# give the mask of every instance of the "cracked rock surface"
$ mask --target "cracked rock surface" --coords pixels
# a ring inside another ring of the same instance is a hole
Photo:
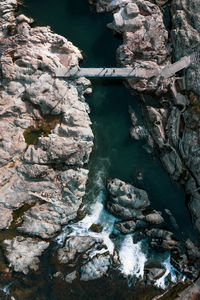
[[[76,66],[82,58],[81,52],[69,41],[60,35],[53,33],[49,27],[30,27],[33,20],[23,15],[15,16],[17,5],[17,0],[0,1],[0,142],[0,199],[1,213],[0,228],[5,229],[10,226],[12,219],[12,212],[26,204],[31,204],[31,208],[26,211],[22,217],[22,221],[17,227],[19,234],[26,233],[46,239],[52,238],[60,231],[63,225],[76,218],[83,197],[88,176],[88,170],[84,168],[88,161],[93,145],[93,134],[90,126],[89,109],[83,94],[91,92],[90,81],[84,78],[80,78],[76,80],[66,80],[55,77],[55,68]],[[5,243],[7,250],[7,256],[16,271],[28,272],[29,262],[22,264],[23,256],[18,266],[14,259],[15,255],[21,251],[28,251],[26,247],[30,241],[33,245],[31,257],[37,262],[36,257],[40,255],[43,250],[37,252],[37,244],[39,249],[48,248],[48,243],[34,239],[24,238],[19,236]]]

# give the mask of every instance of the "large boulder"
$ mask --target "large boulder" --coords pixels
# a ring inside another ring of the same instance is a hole
[[[136,217],[138,218],[142,215],[141,211],[145,209],[150,203],[147,193],[143,190],[137,188],[118,179],[112,179],[108,180],[107,188],[109,193],[109,199],[107,203],[107,207],[109,211],[118,217],[119,217],[123,219],[128,219]]]

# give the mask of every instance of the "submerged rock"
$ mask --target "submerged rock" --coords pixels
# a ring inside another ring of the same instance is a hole
[[[10,264],[16,272],[22,272],[26,274],[31,270],[37,271],[38,267],[39,261],[38,255],[39,257],[49,245],[49,242],[41,241],[36,239],[30,238],[25,238],[21,236],[17,236],[11,240],[4,240],[4,244],[6,248],[6,256]]]
[[[64,172],[60,172],[59,177],[59,183],[53,183],[43,182],[43,188],[46,186],[44,196],[40,191],[40,186],[35,185],[33,186],[29,185],[29,189],[34,188],[34,194],[32,191],[31,195],[33,198],[44,201],[46,202],[43,204],[38,204],[33,207],[24,214],[23,218],[23,222],[21,226],[17,229],[22,232],[34,234],[39,236],[45,238],[53,237],[57,232],[61,230],[61,226],[67,224],[71,220],[77,217],[78,210],[82,202],[82,196],[84,195],[86,182],[87,180],[88,171],[84,169],[78,169],[76,170],[70,169]]]

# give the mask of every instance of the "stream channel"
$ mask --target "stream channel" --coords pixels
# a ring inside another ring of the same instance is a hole
[[[131,235],[123,236],[119,234],[114,243],[109,237],[113,230],[113,224],[116,219],[105,210],[105,203],[107,198],[106,183],[107,178],[119,178],[147,191],[151,202],[150,208],[160,210],[166,216],[164,208],[170,209],[176,220],[180,229],[176,236],[180,239],[193,238],[194,232],[191,222],[189,213],[185,205],[185,195],[183,189],[172,182],[158,159],[152,154],[148,154],[143,147],[145,142],[132,140],[129,134],[131,124],[127,107],[132,106],[141,122],[141,113],[138,99],[132,96],[121,80],[103,79],[92,80],[93,93],[86,98],[91,110],[90,117],[92,121],[92,127],[95,138],[95,146],[88,166],[89,170],[89,178],[84,202],[87,214],[85,218],[77,224],[70,226],[73,230],[72,235],[79,235],[88,234],[88,228],[94,223],[100,223],[103,228],[102,233],[93,235],[103,237],[108,248],[111,253],[114,247],[118,247],[119,255],[122,263],[121,270],[122,274],[130,279],[131,276],[142,277],[145,262],[150,260],[162,264],[166,267],[166,275],[170,272],[172,277],[176,278],[175,271],[169,262],[169,253],[161,254],[149,252],[144,241],[134,245]],[[116,66],[115,52],[121,41],[105,26],[111,21],[111,14],[97,14],[94,7],[90,6],[86,0],[24,0],[23,13],[35,19],[35,25],[49,25],[55,32],[64,36],[82,50],[84,59],[80,66],[87,67]],[[166,276],[155,284],[164,288]],[[62,244],[65,235],[64,231],[57,239],[58,243]],[[136,179],[139,171],[143,176],[142,180]]]

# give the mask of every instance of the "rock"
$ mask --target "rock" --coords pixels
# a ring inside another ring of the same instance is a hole
[[[182,291],[183,292],[178,293],[178,296],[174,299],[177,300],[198,300],[200,297],[200,278],[198,278],[194,283]]]
[[[50,238],[60,231],[63,225],[76,218],[85,192],[85,187],[89,171],[81,167],[88,162],[93,145],[93,134],[90,127],[89,108],[85,101],[84,94],[91,93],[90,82],[87,78],[80,78],[74,81],[55,78],[55,68],[77,66],[82,56],[80,50],[65,38],[52,32],[49,27],[30,27],[33,20],[21,14],[16,17],[17,1],[11,0],[0,2],[0,54],[1,58],[0,113],[0,192],[1,196],[0,203],[2,214],[2,228],[8,228],[12,219],[12,211],[21,207],[25,204],[36,204],[24,213],[22,226],[17,229],[21,232],[45,238]]]
[[[195,247],[195,244],[189,239],[187,239],[186,242],[186,246],[189,259],[194,260],[198,259],[199,261],[200,257],[200,251],[196,245]]]
[[[130,104],[128,109],[131,120],[131,122],[134,128],[137,124],[138,120],[136,114],[131,106],[130,107]]]
[[[165,133],[163,125],[163,122],[166,118],[167,111],[164,109],[157,109],[153,107],[149,106],[147,106],[146,109],[147,120],[150,126],[152,135],[153,135],[153,138],[157,145],[161,148],[165,145],[165,141],[166,137],[165,138]]]
[[[105,255],[105,254],[103,255],[95,256],[93,259],[81,267],[80,271],[81,275],[80,280],[85,281],[97,279],[101,278],[102,276],[106,274],[109,268],[110,262],[110,255]]]
[[[128,16],[132,17],[136,17],[140,12],[138,6],[134,3],[128,3],[126,6],[126,12]]]
[[[10,240],[4,240],[4,244],[6,248],[6,256],[10,264],[16,272],[22,272],[27,275],[29,271],[32,270],[36,271],[38,268],[39,259],[38,256],[40,256],[49,245],[49,242],[41,241],[36,239],[30,238],[25,238],[21,236],[17,236]]]
[[[45,192],[42,197],[41,189],[40,185],[36,184],[29,185],[29,190],[32,190],[31,195],[33,198],[41,200],[46,202],[43,204],[38,204],[33,207],[25,213],[23,217],[23,221],[22,226],[18,228],[21,232],[30,233],[39,236],[43,238],[49,238],[55,236],[56,233],[61,230],[61,226],[66,224],[73,219],[77,218],[78,210],[82,202],[82,198],[84,194],[87,179],[88,171],[84,169],[77,169],[76,171],[72,169],[68,169],[67,171],[60,172],[59,177],[56,175],[54,176],[60,179],[58,183],[43,182],[43,190],[45,187]]]
[[[18,24],[24,22],[29,23],[27,24],[31,24],[35,21],[31,18],[28,18],[28,17],[22,14],[20,14],[20,15],[16,17],[16,21]]]
[[[163,6],[169,1],[167,0],[155,0],[155,2],[157,5],[162,7]]]
[[[101,241],[96,238],[88,236],[72,236],[67,239],[64,247],[59,249],[58,252],[58,259],[60,263],[69,263],[70,261],[74,261],[75,257],[83,253],[83,254],[97,243]]]
[[[198,3],[198,1],[194,0],[189,1],[183,0],[182,2],[175,0],[173,0],[171,5],[172,15],[172,27],[171,34],[173,45],[174,52],[174,56],[176,60],[182,57],[195,51],[198,51],[200,43],[200,26],[199,17],[200,9]],[[185,80],[186,78],[186,85],[188,90],[192,90],[197,94],[199,94],[199,90],[198,79],[199,75],[198,72],[200,64],[200,61],[196,60],[196,62],[187,70]]]
[[[151,237],[151,241],[150,243],[151,247],[157,249],[161,249],[165,251],[168,250],[176,249],[177,250],[179,249],[178,246],[179,245],[177,241],[176,241],[172,238],[173,234],[172,232],[162,229],[156,229],[154,228],[150,230],[146,230],[146,232],[145,232],[147,236]]]
[[[115,216],[124,220],[129,219],[136,218],[140,218],[142,215],[141,211],[139,210],[128,208],[122,206],[114,203],[110,201],[108,201],[107,204],[107,208],[109,212]]]
[[[136,223],[132,220],[128,221],[122,222],[116,222],[114,226],[116,226],[114,227],[122,233],[125,234],[133,233],[134,232],[136,227]]]
[[[156,212],[152,212],[154,213],[151,213],[145,216],[144,220],[149,223],[157,225],[163,223],[164,221],[164,220],[160,213]]]
[[[74,281],[77,277],[77,273],[78,272],[74,271],[72,272],[68,274],[67,274],[65,278],[66,282],[71,283],[73,282],[71,281]]]
[[[148,282],[148,284],[152,284],[153,283],[164,275],[166,270],[163,268],[145,268],[145,272],[146,278]]]
[[[143,209],[149,206],[150,202],[147,194],[144,190],[140,189],[137,188],[118,179],[111,179],[110,181],[109,179],[107,186],[109,193],[110,197],[110,201],[125,207],[137,209]]]
[[[139,218],[142,216],[142,210],[147,207],[150,203],[146,192],[122,181],[118,179],[110,179],[112,180],[108,180],[107,188],[108,188],[109,195],[110,197],[108,202],[107,203],[107,207],[110,212],[116,216],[123,219],[131,219],[136,217]]]
[[[171,223],[174,228],[174,229],[178,230],[179,228],[178,224],[177,223],[175,218],[169,209],[165,209],[165,212],[168,214],[170,223]]]
[[[3,229],[8,229],[13,219],[12,212],[12,210],[8,209],[1,205],[0,208],[0,227],[1,231]]]
[[[97,232],[98,233],[102,231],[102,228],[100,224],[92,224],[89,229],[90,230],[94,232]]]
[[[139,0],[134,1],[134,3],[130,0],[125,1],[121,0],[122,1],[114,1],[102,3],[98,1],[97,7],[98,11],[100,6],[108,11],[113,9],[113,22],[107,26],[122,35],[123,39],[123,44],[117,49],[117,57],[119,62],[124,66],[133,66],[136,68],[140,68],[140,76],[137,78],[127,80],[130,86],[135,90],[141,92],[145,91],[159,93],[167,92],[167,87],[171,81],[170,79],[164,80],[159,78],[158,74],[160,69],[170,63],[169,55],[171,50],[168,44],[168,34],[163,23],[163,17],[161,12],[157,5],[154,4],[149,1]]]

